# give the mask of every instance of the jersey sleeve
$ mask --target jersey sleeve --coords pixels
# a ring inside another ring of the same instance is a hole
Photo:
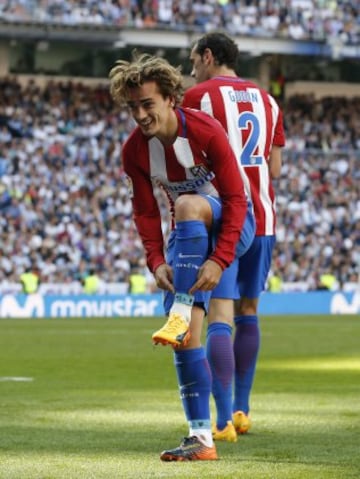
[[[283,121],[283,115],[281,110],[279,108],[277,119],[275,126],[274,133],[273,144],[277,146],[281,147],[285,146],[285,135]]]
[[[195,92],[197,92],[196,88],[192,87],[185,91],[183,98],[182,105],[183,107],[187,107],[196,109],[200,109],[200,96]]]
[[[153,186],[144,165],[138,162],[138,159],[145,157],[138,150],[135,140],[125,144],[123,148],[123,157],[124,171],[128,177],[133,209],[133,217],[140,237],[144,246],[148,267],[153,274],[157,267],[166,262],[164,256],[164,242],[161,225],[161,217],[158,204],[153,191]]]

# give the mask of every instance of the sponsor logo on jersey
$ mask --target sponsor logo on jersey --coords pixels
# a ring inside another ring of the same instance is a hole
[[[195,192],[203,188],[206,184],[211,182],[215,177],[214,172],[210,171],[203,165],[197,165],[188,169],[195,178],[188,178],[182,181],[176,182],[171,182],[164,178],[163,177],[155,176],[152,177],[152,181],[155,185],[159,186],[163,186],[168,191],[176,193],[181,192]]]

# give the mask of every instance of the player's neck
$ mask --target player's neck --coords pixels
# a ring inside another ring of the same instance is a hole
[[[225,77],[236,77],[237,75],[235,71],[225,66],[221,66],[214,68],[212,72],[211,73],[211,78],[222,76],[221,77],[227,76]]]
[[[156,136],[166,148],[166,146],[171,146],[175,141],[178,135],[178,120],[176,115],[173,109],[167,121],[164,125],[164,130],[160,131],[156,135]]]

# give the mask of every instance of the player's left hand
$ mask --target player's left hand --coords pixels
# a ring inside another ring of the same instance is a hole
[[[206,260],[200,268],[199,271],[197,280],[194,284],[189,291],[189,294],[194,294],[196,290],[209,291],[215,288],[219,281],[223,272],[220,266],[214,261],[210,260]]]

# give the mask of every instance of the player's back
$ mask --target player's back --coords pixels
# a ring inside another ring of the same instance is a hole
[[[257,225],[257,234],[274,234],[275,222],[274,193],[269,173],[268,162],[272,145],[284,146],[284,133],[282,121],[282,113],[276,101],[264,90],[258,87],[255,83],[234,76],[219,76],[198,84],[185,92],[184,105],[202,110],[219,120],[228,134],[229,141],[235,153],[246,190],[253,202]]]
[[[280,109],[276,102],[265,90],[261,89],[254,83],[237,77],[222,76],[210,79],[193,87],[186,92],[183,105],[201,109],[219,120],[227,132],[230,142],[242,165],[251,165],[260,161],[257,157],[261,155],[267,160],[274,139],[276,125],[282,118]]]

